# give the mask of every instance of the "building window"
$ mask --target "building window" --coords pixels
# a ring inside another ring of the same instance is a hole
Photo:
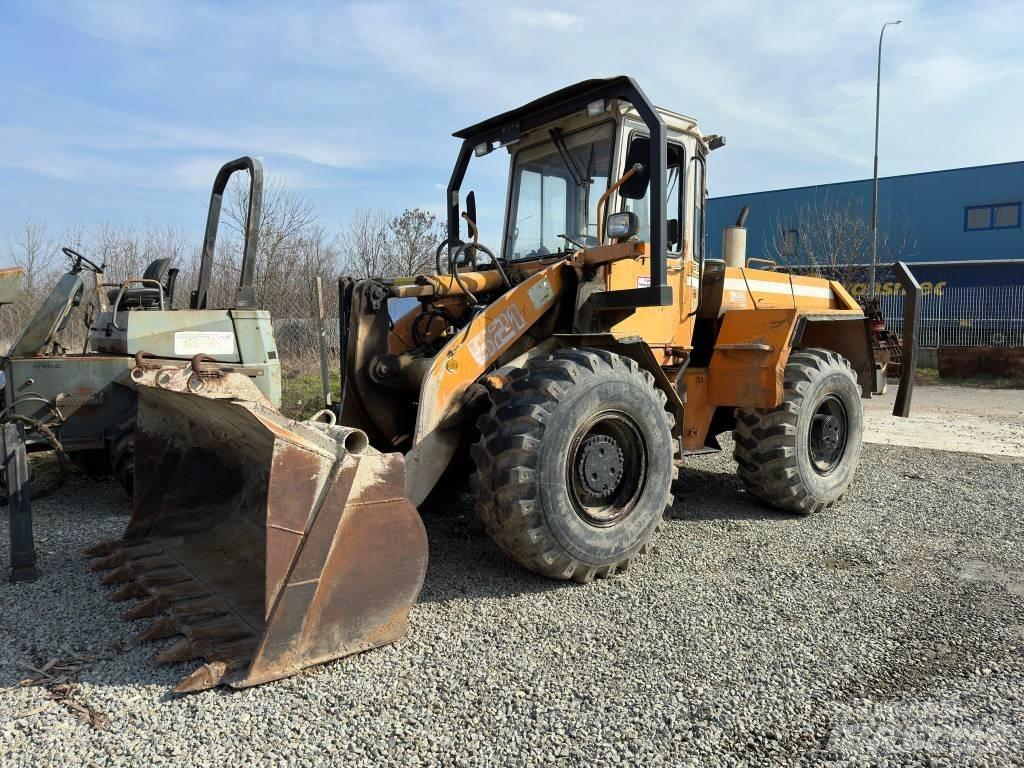
[[[1012,228],[1021,228],[1021,202],[1003,204],[965,207],[964,229],[969,231]]]
[[[1021,204],[1019,204],[1003,205],[995,207],[994,212],[994,228],[1020,228]]]
[[[782,254],[780,255],[785,259],[793,259],[797,256],[799,240],[799,231],[796,229],[788,229],[783,232]]]

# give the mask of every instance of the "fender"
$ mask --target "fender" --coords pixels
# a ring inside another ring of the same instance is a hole
[[[640,368],[652,374],[656,387],[665,393],[667,400],[667,406],[674,416],[672,431],[673,436],[678,438],[682,435],[684,404],[677,387],[681,376],[675,375],[675,384],[658,362],[649,344],[641,336],[631,336],[617,337],[610,333],[592,333],[590,334],[555,334],[554,338],[562,347],[591,347],[604,349],[634,360]]]

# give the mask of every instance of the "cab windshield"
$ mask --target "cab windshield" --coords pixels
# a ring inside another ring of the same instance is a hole
[[[521,150],[515,156],[511,197],[510,222],[504,256],[510,260],[534,258],[576,248],[573,242],[581,246],[596,245],[597,224],[596,213],[597,202],[608,186],[611,167],[614,123],[608,122],[566,134],[552,128],[550,140]]]

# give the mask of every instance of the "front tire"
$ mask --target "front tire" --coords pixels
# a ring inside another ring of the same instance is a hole
[[[812,348],[792,352],[785,369],[783,403],[772,409],[736,410],[734,457],[738,463],[739,477],[748,492],[779,510],[804,514],[820,512],[838,502],[851,483],[859,461],[863,428],[863,416],[859,385],[848,360],[835,352]]]
[[[585,582],[624,571],[660,526],[665,508],[672,503],[671,484],[676,476],[672,415],[665,410],[666,396],[655,387],[653,377],[632,360],[602,349],[568,348],[529,362],[504,388],[493,393],[490,413],[480,419],[481,440],[471,450],[477,470],[473,477],[478,512],[493,540],[506,554],[528,569],[552,578]]]

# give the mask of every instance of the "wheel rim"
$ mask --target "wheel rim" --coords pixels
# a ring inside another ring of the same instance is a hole
[[[846,409],[840,398],[831,394],[823,399],[815,411],[810,426],[808,446],[811,463],[817,473],[823,476],[830,474],[839,466],[845,454],[848,437],[848,417]]]
[[[570,446],[566,483],[574,510],[588,524],[599,527],[606,527],[618,523],[632,512],[643,491],[648,460],[647,447],[639,427],[628,415],[617,411],[604,411],[591,418],[576,432]]]

